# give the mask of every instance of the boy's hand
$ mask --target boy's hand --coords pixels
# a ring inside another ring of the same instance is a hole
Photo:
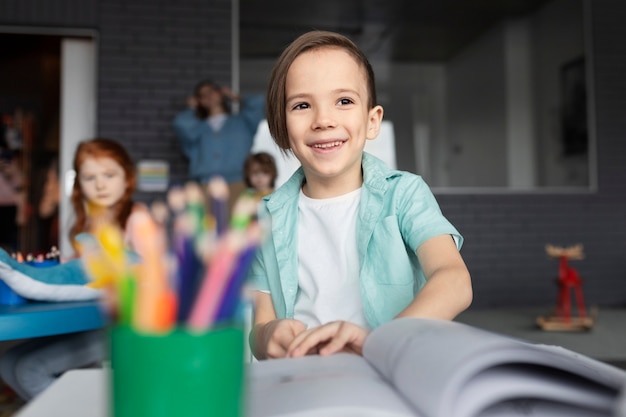
[[[287,356],[287,350],[290,345],[297,336],[306,330],[306,325],[301,321],[290,319],[279,319],[268,322],[264,325],[262,331],[262,345],[265,349],[265,358],[281,358]]]
[[[317,353],[322,356],[325,356],[340,352],[346,352],[361,355],[363,345],[369,333],[369,331],[352,323],[343,321],[335,321],[300,333],[296,336],[288,347],[286,356],[293,357],[299,357]]]

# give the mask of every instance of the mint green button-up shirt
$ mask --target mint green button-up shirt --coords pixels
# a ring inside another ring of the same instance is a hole
[[[411,303],[426,281],[416,254],[417,248],[428,239],[437,235],[448,234],[454,236],[459,250],[464,240],[456,229],[443,215],[430,189],[420,176],[407,172],[391,170],[379,159],[364,152],[362,164],[364,181],[361,192],[361,200],[358,213],[356,238],[360,269],[361,296],[365,316],[372,329],[390,320]],[[288,181],[273,193],[263,199],[260,209],[260,219],[269,218],[271,231],[258,251],[249,273],[249,280],[254,289],[270,292],[277,318],[293,318],[296,296],[298,289],[298,242],[297,229],[299,192],[304,180],[303,170],[299,168]]]

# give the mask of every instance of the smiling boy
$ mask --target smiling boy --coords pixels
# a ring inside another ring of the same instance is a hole
[[[396,317],[422,317],[451,319],[469,306],[472,296],[470,275],[459,252],[463,238],[442,214],[434,197],[421,177],[407,172],[389,170],[383,162],[363,151],[366,141],[378,137],[384,109],[376,103],[374,73],[365,55],[346,37],[332,32],[314,31],[302,35],[286,48],[274,67],[267,96],[268,122],[273,139],[284,152],[292,152],[302,165],[286,183],[263,201],[262,215],[271,218],[272,231],[259,252],[249,274],[255,290],[254,327],[250,337],[253,351],[258,359],[315,354],[326,355],[341,351],[359,353],[370,330]]]

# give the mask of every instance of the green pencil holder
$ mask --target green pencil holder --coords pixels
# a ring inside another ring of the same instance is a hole
[[[114,417],[204,417],[209,416],[242,417],[244,407],[244,342],[243,329],[236,327],[225,327],[198,334],[179,329],[165,335],[154,335],[138,333],[127,326],[118,326],[111,329],[110,338],[111,343],[112,407]]]

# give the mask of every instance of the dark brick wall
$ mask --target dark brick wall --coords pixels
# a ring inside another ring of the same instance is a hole
[[[117,139],[125,144],[135,159],[161,159],[169,161],[173,180],[184,179],[187,165],[171,127],[171,122],[176,112],[185,108],[185,100],[199,79],[210,78],[227,85],[231,83],[231,2],[226,0],[4,0],[0,4],[0,24],[35,28],[40,27],[70,29],[83,28],[96,30],[98,38],[98,84],[97,125],[98,135]],[[138,200],[147,200],[154,198],[153,194],[138,195]]]
[[[100,33],[99,56],[99,88],[98,119],[100,135],[121,139],[137,158],[168,160],[174,178],[183,178],[186,173],[186,163],[171,127],[171,122],[176,112],[185,108],[185,99],[199,79],[210,78],[230,86],[231,68],[231,2],[227,0],[184,0],[180,1],[158,0],[100,0],[98,21]]]
[[[592,0],[594,72],[597,131],[598,191],[589,193],[464,195],[442,194],[437,196],[444,212],[467,239],[462,252],[474,278],[475,308],[512,305],[549,305],[555,302],[557,261],[546,258],[544,246],[547,242],[564,246],[581,242],[585,245],[586,260],[573,262],[583,277],[587,303],[603,306],[626,305],[626,109],[626,9],[624,0]],[[129,0],[3,0],[0,4],[0,25],[49,26],[96,29],[99,33],[98,62],[99,97],[98,102],[98,131],[100,135],[117,138],[126,144],[135,158],[153,158],[169,160],[175,179],[184,177],[186,165],[170,126],[173,115],[183,107],[185,98],[197,80],[208,76],[227,84],[230,79],[230,2],[226,0]]]
[[[54,27],[71,28],[78,27],[87,28],[85,27],[93,28],[97,26],[98,10],[98,1],[93,0],[3,0],[0,3],[0,24],[5,25],[14,25],[24,27],[32,26],[35,27]]]

